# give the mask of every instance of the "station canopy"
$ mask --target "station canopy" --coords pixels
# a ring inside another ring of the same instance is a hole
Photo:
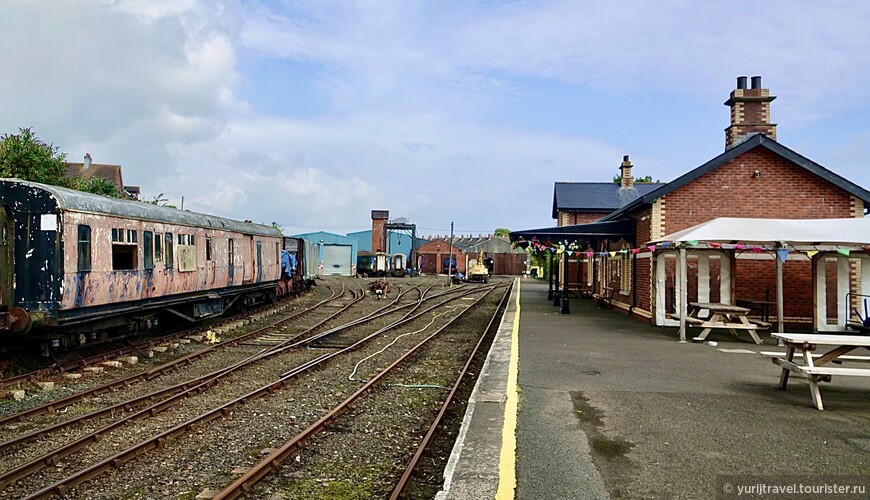
[[[634,220],[622,220],[621,221],[599,222],[516,231],[510,232],[510,241],[516,243],[534,241],[560,241],[588,243],[594,245],[604,240],[611,241],[623,240],[634,245]]]
[[[752,243],[765,244],[785,243],[792,247],[835,246],[864,247],[870,243],[870,218],[856,218],[814,219],[768,219],[746,218],[717,218],[665,236],[649,243],[675,243],[679,242]]]

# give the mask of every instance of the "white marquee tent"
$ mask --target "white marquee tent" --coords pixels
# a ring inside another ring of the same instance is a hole
[[[751,249],[755,246],[776,252],[777,289],[776,294],[778,331],[783,332],[783,297],[782,264],[795,250],[820,256],[812,260],[813,273],[817,276],[815,295],[819,300],[825,297],[825,266],[817,266],[818,259],[836,253],[838,262],[838,311],[846,311],[845,298],[849,292],[850,255],[853,250],[862,252],[850,258],[860,258],[870,270],[870,218],[856,218],[818,219],[765,219],[743,218],[717,218],[671,234],[649,243],[666,248],[665,252],[675,250],[679,253],[679,266],[677,270],[677,305],[682,312],[680,323],[680,339],[684,342],[686,333],[685,309],[687,301],[687,249],[724,251]],[[814,324],[817,329],[827,322],[821,309],[814,306]],[[859,281],[861,289],[870,292],[870,272],[862,274]],[[837,329],[845,329],[846,318],[838,316]],[[657,300],[661,300],[664,291],[659,286],[656,292]],[[663,268],[658,275],[663,276]]]

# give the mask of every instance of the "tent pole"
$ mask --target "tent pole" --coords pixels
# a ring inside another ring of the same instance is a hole
[[[687,307],[687,253],[685,248],[679,248],[679,255],[680,277],[679,287],[680,301],[680,328],[679,332],[680,336],[680,343],[686,343],[686,331],[687,327],[686,323]]]
[[[777,329],[778,333],[783,333],[783,317],[784,311],[783,288],[783,269],[784,263],[777,253],[776,260],[776,276],[777,298],[776,296],[777,304]],[[780,338],[778,345],[782,346],[783,342]],[[781,249],[781,244],[777,246]]]

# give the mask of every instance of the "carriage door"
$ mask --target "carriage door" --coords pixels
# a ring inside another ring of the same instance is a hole
[[[256,271],[255,282],[259,282],[262,277],[262,256],[261,241],[256,241]]]
[[[250,259],[249,261],[245,262],[244,268],[243,279],[243,284],[249,284],[253,282],[254,275],[255,269],[255,256],[254,235],[248,235],[248,255]]]
[[[0,206],[0,306],[4,309],[12,306],[13,299],[14,253],[14,221],[5,206]]]

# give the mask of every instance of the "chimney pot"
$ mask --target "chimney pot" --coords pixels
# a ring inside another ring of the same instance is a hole
[[[737,77],[737,89],[746,89],[747,87],[747,76],[741,76]]]
[[[89,152],[84,155],[84,159],[83,166],[85,170],[86,170],[90,168],[92,164],[92,158]]]
[[[629,160],[629,155],[624,155],[623,160],[624,162],[628,162]]]
[[[761,83],[762,77],[760,76],[753,76],[751,79],[751,88],[754,89],[761,89],[762,87],[762,81]]]

